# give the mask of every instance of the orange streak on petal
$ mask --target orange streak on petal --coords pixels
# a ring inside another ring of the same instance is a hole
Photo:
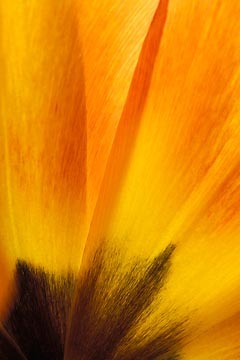
[[[167,19],[151,78],[151,82],[140,119],[130,115],[122,128],[122,138],[116,137],[99,200],[90,232],[89,241],[87,250],[91,252],[101,239],[105,239],[107,248],[115,247],[123,249],[125,264],[129,263],[133,257],[153,258],[171,242],[176,244],[173,260],[165,295],[161,302],[162,309],[168,310],[177,307],[178,317],[190,314],[193,323],[206,315],[213,316],[216,304],[222,296],[226,296],[238,288],[240,275],[239,262],[240,247],[239,242],[239,190],[240,136],[239,113],[240,77],[240,25],[238,19],[240,12],[240,5],[238,1],[187,1],[172,0],[169,4]],[[139,124],[134,140],[132,128]],[[136,99],[140,99],[142,86],[137,93]],[[235,303],[235,312],[239,310],[239,303]]]
[[[127,122],[122,121],[119,127],[126,130],[117,134],[115,151],[109,162],[101,197],[99,208],[96,212],[99,224],[106,220],[105,235],[126,234],[135,242],[138,237],[139,248],[147,237],[151,237],[146,250],[150,252],[158,243],[161,249],[170,241],[180,240],[193,225],[211,205],[217,194],[225,181],[239,165],[239,124],[237,120],[239,113],[238,95],[240,90],[239,73],[239,24],[237,15],[240,11],[238,2],[194,2],[174,0],[170,2],[167,20],[160,48],[155,64],[151,83],[135,142],[133,141],[131,126],[136,127],[135,113],[128,113]],[[113,214],[109,217],[107,210],[115,197],[114,192],[118,196]],[[134,147],[133,155],[128,158],[123,154],[128,153],[128,142]],[[123,183],[117,179],[122,177],[123,172],[125,177]],[[121,160],[126,165],[125,171],[121,165]],[[142,90],[140,86],[136,92],[141,94]],[[135,102],[141,109],[142,103]],[[100,236],[104,234],[101,229]]]
[[[82,36],[81,40],[83,52],[84,71],[86,86],[86,95],[88,143],[87,177],[88,189],[88,218],[91,219],[96,202],[108,157],[130,85],[133,74],[140,52],[145,37],[159,0],[144,1],[146,0],[111,1],[113,0],[92,1],[84,0],[79,2],[79,25]]]
[[[87,245],[94,246],[98,243],[91,244],[91,239],[96,233],[99,240],[105,235],[102,231],[110,219],[114,204],[118,196],[118,192],[124,178],[128,164],[129,159],[131,156],[141,122],[141,117],[149,89],[154,64],[161,40],[166,19],[168,3],[168,0],[162,0],[159,4],[144,42],[142,50],[137,64],[124,108],[111,151],[104,176],[103,182],[99,196],[96,209],[90,231],[89,240]]]
[[[4,221],[4,238],[13,256],[22,257],[26,260],[55,269],[78,266],[82,245],[82,235],[86,205],[86,122],[84,85],[78,24],[75,6],[67,1],[34,1],[23,3],[19,2],[1,4],[3,77],[1,96],[1,124],[3,136],[1,140],[4,151],[1,167],[2,193],[2,211],[5,207],[6,215]]]

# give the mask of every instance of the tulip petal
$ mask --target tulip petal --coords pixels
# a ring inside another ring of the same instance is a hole
[[[137,259],[136,266],[134,260],[128,258],[127,264],[121,249],[113,245],[112,249],[108,241],[104,244],[96,239],[94,246],[100,245],[96,255],[89,261],[87,254],[83,260],[79,286],[76,291],[77,299],[72,309],[72,316],[66,343],[65,359],[75,359],[78,353],[85,357],[103,359],[109,358],[124,359],[119,347],[131,328],[135,328],[136,323],[144,310],[153,300],[158,288],[162,287],[166,276],[169,263],[174,248],[168,247],[150,263],[141,263],[141,259]],[[155,60],[165,23],[167,10],[167,1],[162,1],[157,10],[144,43],[128,97],[128,103],[136,97],[133,108],[126,104],[116,138],[118,146],[123,132],[129,136],[125,141],[123,145],[124,150],[131,151],[131,141],[136,137],[139,120],[149,87],[152,73],[152,66]],[[153,352],[159,355],[159,343],[166,342],[164,353],[175,357],[175,344],[172,348],[174,333],[170,341],[166,341],[173,330],[164,332],[149,344],[138,352],[136,356],[148,353],[150,357]],[[112,186],[109,190],[113,196],[118,184],[118,172],[110,174]],[[121,153],[116,158],[118,162],[118,168],[122,170],[125,166],[126,155]],[[131,115],[137,115],[127,129],[126,123]],[[112,208],[111,197],[108,197],[107,209],[103,208],[105,212]],[[83,270],[87,260],[86,274]],[[110,160],[114,160],[115,155],[111,154]],[[152,281],[156,282],[155,286]]]
[[[138,63],[135,70],[130,90],[117,131],[103,181],[101,192],[99,195],[97,206],[90,231],[88,244],[98,244],[95,240],[91,243],[92,232],[97,233],[97,237],[101,238],[101,235],[105,236],[105,227],[110,223],[109,219],[112,213],[115,199],[118,195],[126,169],[138,132],[140,126],[142,113],[146,100],[151,80],[153,68],[161,39],[166,19],[168,0],[163,0],[160,4],[156,12],[147,35],[145,39]],[[104,233],[100,234],[102,228]]]
[[[239,183],[240,145],[239,106],[240,84],[240,25],[238,20],[240,13],[239,1],[187,1],[171,0],[160,46],[151,77],[151,83],[139,105],[138,100],[144,87],[132,85],[132,91],[138,94],[135,99],[129,95],[110,155],[87,243],[83,272],[93,263],[96,249],[103,244],[107,249],[115,248],[120,250],[122,266],[128,268],[134,259],[155,259],[171,242],[176,246],[164,294],[159,297],[151,308],[151,315],[131,330],[137,340],[145,336],[164,319],[163,314],[167,314],[167,325],[172,326],[175,320],[184,324],[184,333],[187,338],[194,325],[202,332],[239,312],[239,297],[237,293],[240,278],[239,257],[240,252],[239,237],[240,226],[238,221],[240,192]]]
[[[128,128],[124,117],[122,121],[125,125],[120,124],[105,177],[95,214],[95,222],[91,231],[112,238],[111,235],[131,239],[134,247],[143,245],[142,239],[150,236],[157,241],[146,245],[150,253],[164,233],[165,241],[161,241],[164,247],[169,240],[179,235],[177,229],[183,230],[185,220],[188,227],[204,206],[209,208],[209,202],[216,203],[218,196],[225,196],[224,186],[228,188],[227,184],[237,178],[239,129],[237,119],[237,96],[239,89],[238,78],[239,56],[237,51],[239,39],[238,33],[239,29],[236,13],[239,9],[235,2],[230,5],[224,3],[221,7],[216,1],[210,4],[187,1],[179,5],[179,1],[171,1],[168,18],[160,51],[156,62],[146,105],[139,121],[140,126],[135,143],[131,126],[136,127],[136,113],[129,111]],[[114,213],[105,211],[110,201],[115,202]],[[127,106],[133,110],[136,105],[130,97]],[[126,164],[124,168],[118,165],[123,157]],[[115,181],[119,176],[122,180],[115,185]],[[196,214],[190,220],[190,211]],[[226,21],[226,13],[232,21]],[[167,240],[166,228],[170,228]],[[211,82],[206,83],[211,74]],[[126,141],[132,144],[127,148]],[[221,41],[222,47],[216,45]],[[99,227],[105,229],[100,233]],[[115,191],[115,199],[111,200]]]
[[[79,2],[79,23],[83,56],[86,91],[87,127],[88,134],[87,169],[87,182],[88,186],[87,197],[88,217],[90,222],[92,216],[106,164],[125,101],[127,96],[133,73],[141,48],[144,39],[158,3],[158,0],[147,1],[143,0],[114,1],[110,0],[94,1],[84,0]]]
[[[67,1],[35,1],[2,2],[1,7],[1,111],[0,115],[1,137],[1,223],[1,235],[12,259],[20,258],[33,264],[40,265],[52,270],[78,266],[82,247],[81,233],[83,229],[85,209],[86,186],[86,132],[84,87],[76,10],[74,4]]]
[[[186,346],[183,352],[182,357],[183,360],[227,360],[238,359],[240,355],[240,347],[239,343],[240,331],[240,322],[239,313],[237,315],[217,324],[213,327],[207,331],[201,336],[196,338],[193,342]]]
[[[124,144],[132,139],[131,129],[120,125],[123,147],[118,134],[116,139],[110,159],[89,237],[89,249],[97,239],[106,238],[111,242],[116,240],[130,252],[154,256],[170,242],[178,243],[187,250],[181,242],[188,242],[189,249],[194,253],[196,245],[202,251],[210,245],[208,238],[212,236],[219,237],[217,247],[220,259],[228,249],[233,255],[238,246],[234,239],[233,231],[238,232],[238,224],[236,217],[238,212],[239,196],[238,182],[240,130],[238,122],[239,64],[240,27],[236,15],[240,10],[237,2],[223,2],[221,6],[216,2],[207,3],[186,1],[180,4],[177,0],[170,2],[169,12],[159,53],[155,65],[151,85],[135,142],[133,141],[131,152]],[[227,247],[222,238],[231,237],[231,246]],[[198,240],[193,247],[189,238]],[[125,167],[119,166],[123,157],[125,162]],[[130,102],[129,107],[134,108],[135,104]],[[116,178],[122,178],[116,185]],[[212,244],[213,252],[217,249]],[[218,46],[220,40],[222,47]],[[112,188],[116,193],[115,197]]]

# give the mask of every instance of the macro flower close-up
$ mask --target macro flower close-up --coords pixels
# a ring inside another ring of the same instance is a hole
[[[0,322],[0,360],[240,360],[240,0],[0,0]]]

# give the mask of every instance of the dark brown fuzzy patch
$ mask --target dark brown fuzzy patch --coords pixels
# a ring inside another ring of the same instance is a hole
[[[19,261],[16,267],[16,281],[18,288],[18,294],[13,308],[9,318],[6,324],[6,328],[19,346],[26,357],[30,360],[63,360],[64,341],[65,337],[67,316],[70,306],[74,285],[74,279],[73,275],[61,276],[55,276],[44,272],[43,269],[36,269],[25,262]],[[15,357],[9,357],[8,359],[15,359]]]
[[[122,267],[120,254],[115,251],[105,251],[104,247],[95,254],[91,266],[81,278],[76,301],[74,307],[71,325],[66,346],[66,359],[71,360],[79,359],[84,360],[151,360],[155,359],[168,360],[178,359],[179,342],[181,330],[180,324],[169,324],[168,328],[163,330],[159,325],[159,334],[151,336],[141,346],[141,341],[134,347],[135,339],[132,345],[125,342],[129,340],[129,333],[135,329],[142,317],[161,290],[167,277],[171,256],[174,250],[174,246],[170,245],[161,254],[152,261],[134,261],[126,270]]]
[[[0,326],[0,359],[3,360],[7,360],[11,359],[16,360],[26,360],[25,356],[24,355],[19,347],[16,343],[15,341],[6,330],[3,326]]]
[[[73,360],[178,360],[183,327],[183,323],[170,323],[166,327],[161,327],[161,319],[157,319],[155,328],[135,338],[134,331],[142,324],[151,313],[151,305],[156,297],[162,294],[162,290],[166,281],[171,263],[171,257],[175,247],[170,245],[158,256],[152,260],[131,259],[127,267],[123,266],[123,254],[119,251],[107,249],[103,246],[95,255],[88,270],[81,277],[77,289],[77,295],[72,312],[65,352],[65,359]],[[16,282],[18,286],[18,295],[9,318],[0,334],[0,359],[23,360],[62,360],[64,356],[65,339],[68,315],[75,286],[75,280],[73,275],[58,276],[46,273],[43,269],[37,269],[19,260],[16,269]]]

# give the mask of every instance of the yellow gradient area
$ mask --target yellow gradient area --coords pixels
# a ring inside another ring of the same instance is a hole
[[[192,343],[185,347],[185,349],[182,355],[182,360],[230,360],[239,358],[240,350],[239,338],[240,334],[239,320],[239,313],[237,315],[217,324],[204,333],[199,337],[193,340]]]
[[[81,236],[83,231],[86,202],[86,124],[83,75],[76,9],[72,1],[42,1],[26,1],[2,2],[0,10],[1,34],[0,55],[1,59],[0,120],[0,184],[1,240],[9,257],[13,261],[20,259],[54,270],[78,267],[83,244]]]
[[[88,219],[91,220],[108,157],[114,137],[123,109],[133,74],[143,42],[157,6],[158,0],[147,1],[143,0],[130,0],[126,1],[118,0],[85,0],[76,2],[78,6],[78,16],[84,65],[84,74],[86,95],[87,125],[88,140],[87,145],[87,209]]]
[[[53,270],[60,270],[79,267],[87,229],[96,201],[104,170],[115,132],[124,104],[143,41],[157,5],[157,0],[152,1],[147,5],[143,0],[123,2],[99,1],[32,1],[17,1],[13,3],[5,2],[1,4],[1,42],[0,139],[1,148],[0,164],[1,236],[6,250],[12,260],[20,258]]]
[[[131,126],[139,115],[134,109],[134,99],[127,105],[134,110],[129,111],[128,125],[119,127],[117,139],[132,141],[131,151],[120,146],[120,141],[115,141],[107,168],[89,236],[86,252],[88,257],[104,239],[108,247],[120,247],[126,256],[121,261],[128,263],[135,256],[143,258],[156,257],[170,242],[176,245],[168,280],[162,298],[156,301],[153,312],[139,330],[140,337],[143,329],[153,328],[161,313],[169,312],[169,322],[189,318],[187,330],[195,326],[198,334],[205,331],[216,323],[236,314],[240,309],[240,300],[238,291],[240,276],[239,258],[240,254],[239,234],[240,186],[239,178],[240,154],[240,113],[239,109],[240,83],[240,25],[238,19],[240,12],[239,1],[188,1],[170,0],[168,6],[168,14],[145,105],[138,121],[138,133],[132,138]],[[118,159],[125,159],[125,167],[119,167]]]

